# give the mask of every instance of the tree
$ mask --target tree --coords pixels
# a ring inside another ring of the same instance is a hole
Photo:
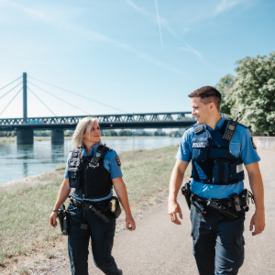
[[[254,132],[262,132],[271,136],[274,135],[275,129],[275,102],[274,98],[275,92],[275,52],[268,56],[247,57],[237,62],[238,66],[235,70],[237,74],[234,78],[232,87],[231,85],[228,90],[225,97],[225,104],[230,107],[230,115],[235,118],[240,110],[241,112],[241,122],[250,128]]]
[[[228,74],[223,77],[220,80],[216,85],[217,90],[221,93],[222,97],[220,109],[221,113],[225,114],[228,117],[230,117],[230,111],[233,104],[234,106],[234,100],[231,96],[230,98],[230,89],[232,88],[234,79],[234,76],[230,74]]]

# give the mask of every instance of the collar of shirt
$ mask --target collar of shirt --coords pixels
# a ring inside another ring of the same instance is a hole
[[[212,130],[209,126],[205,125],[206,129],[211,130],[209,131],[213,131],[221,129],[221,128],[223,124],[226,119],[224,115],[221,113],[220,112],[221,118],[217,124],[214,130]]]
[[[98,149],[99,145],[99,143],[96,143],[96,144],[91,147],[93,148],[91,148],[89,153],[88,156],[91,156],[93,153],[94,152]],[[87,156],[84,146],[83,144],[82,149],[83,156]]]

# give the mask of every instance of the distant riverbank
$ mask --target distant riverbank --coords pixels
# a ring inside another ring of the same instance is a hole
[[[136,139],[149,138],[166,138],[170,136],[102,136],[101,139],[104,140],[122,139],[132,139],[132,138]],[[0,144],[14,142],[16,142],[17,138],[15,137],[0,137]],[[49,141],[51,140],[51,136],[43,137],[34,136],[34,141]],[[65,140],[72,140],[72,137],[64,137]]]

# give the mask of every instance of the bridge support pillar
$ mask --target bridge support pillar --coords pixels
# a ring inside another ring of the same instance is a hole
[[[62,130],[52,130],[51,135],[51,143],[54,144],[63,144],[64,142],[64,131]]]
[[[21,129],[16,131],[17,133],[17,144],[23,144],[25,145],[32,144],[34,143],[33,130],[23,129]]]

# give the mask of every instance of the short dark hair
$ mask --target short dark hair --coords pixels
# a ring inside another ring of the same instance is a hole
[[[216,88],[209,86],[205,86],[200,88],[188,95],[190,98],[199,97],[201,98],[201,100],[204,104],[208,104],[212,101],[215,105],[218,111],[220,110],[221,98],[221,94]]]

